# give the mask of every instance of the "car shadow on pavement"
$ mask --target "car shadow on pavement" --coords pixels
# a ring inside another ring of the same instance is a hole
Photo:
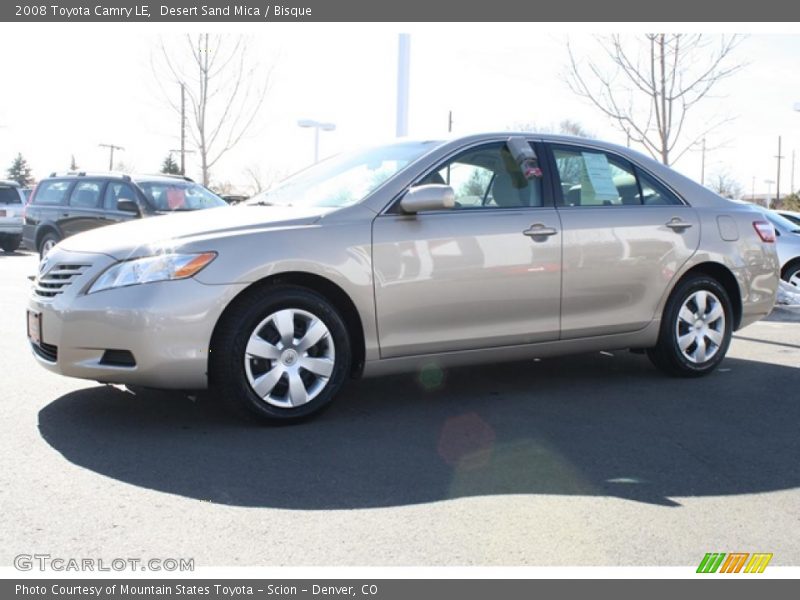
[[[39,411],[41,436],[70,462],[115,480],[181,496],[228,505],[298,509],[348,509],[406,505],[470,496],[505,494],[545,494],[609,496],[666,506],[679,506],[679,497],[728,495],[788,489],[800,485],[800,405],[796,398],[797,368],[726,358],[720,370],[702,379],[670,379],[657,373],[643,356],[617,352],[451,370],[352,382],[329,410],[315,420],[291,427],[257,427],[234,420],[209,396],[193,401],[184,395],[146,390],[133,394],[107,386],[82,389],[59,398]]]

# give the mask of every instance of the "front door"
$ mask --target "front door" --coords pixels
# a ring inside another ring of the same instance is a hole
[[[446,183],[456,191],[456,208],[408,215],[390,211],[375,218],[373,225],[373,260],[376,306],[381,358],[505,346],[558,339],[561,277],[561,225],[557,211],[543,201],[542,179],[526,180],[502,143],[480,145],[462,153],[424,175],[417,183]]]

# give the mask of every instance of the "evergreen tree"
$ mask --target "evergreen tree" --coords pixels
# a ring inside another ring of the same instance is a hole
[[[161,173],[168,174],[180,174],[180,170],[179,166],[173,158],[172,154],[170,152],[162,163],[161,169]]]
[[[9,179],[14,180],[22,186],[27,187],[34,182],[31,169],[27,162],[19,152],[7,172]]]
[[[72,156],[71,154],[70,170],[72,171],[76,171],[80,168],[79,167],[75,159],[74,153]]]

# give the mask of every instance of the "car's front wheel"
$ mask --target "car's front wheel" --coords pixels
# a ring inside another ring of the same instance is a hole
[[[657,368],[673,376],[694,377],[705,375],[714,370],[723,359],[729,346],[732,334],[732,306],[727,292],[714,278],[698,274],[680,282],[671,295],[664,310],[658,343],[646,353]]]
[[[50,251],[60,240],[56,234],[52,233],[48,233],[43,236],[40,242],[39,249],[40,259],[43,259]]]
[[[211,387],[238,413],[265,422],[291,422],[316,414],[330,404],[348,376],[351,362],[349,337],[344,322],[335,307],[322,296],[311,290],[293,286],[278,285],[259,289],[236,302],[222,318],[212,341],[210,360]]]

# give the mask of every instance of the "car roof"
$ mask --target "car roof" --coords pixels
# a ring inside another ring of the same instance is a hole
[[[195,183],[192,179],[186,176],[179,175],[159,174],[129,174],[117,172],[100,172],[78,171],[70,171],[62,173],[53,172],[47,177],[42,179],[42,181],[53,179],[63,180],[80,179],[96,179],[117,180],[139,182],[178,182]]]
[[[11,180],[0,180],[0,185],[1,185],[20,188],[21,187],[18,182]]]

